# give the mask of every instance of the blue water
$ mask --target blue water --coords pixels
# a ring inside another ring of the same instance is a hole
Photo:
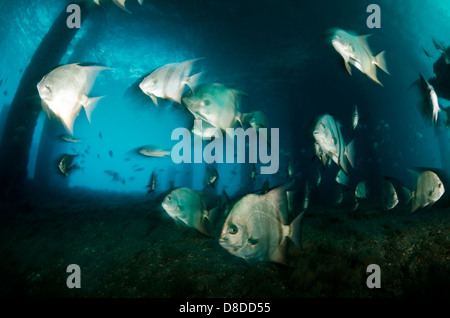
[[[446,127],[437,130],[423,119],[417,107],[423,97],[411,86],[422,74],[426,79],[434,76],[433,65],[442,54],[434,47],[433,38],[450,47],[450,2],[446,0],[404,0],[400,1],[330,0],[145,0],[143,7],[135,0],[126,0],[130,14],[111,4],[96,8],[87,17],[57,65],[84,62],[101,64],[111,68],[100,74],[89,96],[104,96],[93,113],[90,124],[83,109],[74,124],[74,135],[81,143],[64,143],[57,138],[65,132],[61,123],[50,118],[41,110],[31,133],[27,127],[14,127],[33,134],[28,152],[27,181],[17,197],[8,195],[18,189],[0,189],[6,200],[0,200],[0,271],[3,275],[0,292],[7,296],[46,297],[277,297],[446,297],[449,290],[448,268],[449,227],[448,200],[411,214],[410,206],[402,203],[389,213],[380,208],[381,176],[395,177],[412,190],[413,180],[407,169],[420,166],[450,171],[450,135]],[[289,218],[297,217],[306,181],[311,187],[311,200],[302,223],[302,251],[289,247],[290,268],[267,262],[245,261],[220,247],[217,236],[222,230],[227,206],[220,205],[223,214],[216,219],[214,237],[207,237],[197,231],[174,222],[161,207],[161,200],[172,186],[203,190],[206,163],[175,164],[170,157],[148,158],[134,154],[132,150],[147,144],[170,150],[176,142],[170,138],[175,128],[192,128],[192,118],[183,105],[161,100],[156,107],[148,96],[136,94],[135,85],[139,79],[165,64],[203,57],[195,64],[192,74],[202,72],[201,83],[221,83],[246,93],[242,99],[241,112],[260,110],[267,114],[271,128],[279,128],[279,171],[272,175],[257,175],[254,183],[250,182],[251,163],[225,163],[212,165],[219,171],[219,178],[211,196],[214,205],[219,205],[219,196],[224,188],[232,200],[260,189],[267,180],[271,187],[287,182],[287,163],[293,159],[296,196]],[[0,2],[0,135],[1,139],[13,99],[22,93],[17,90],[25,73],[38,65],[30,65],[30,61],[55,20],[71,1],[61,0],[17,0]],[[350,171],[345,204],[335,205],[339,187],[334,180],[339,169],[333,162],[326,170],[315,160],[312,127],[316,117],[328,112],[342,123],[342,133],[346,141],[355,140],[356,167]],[[377,70],[383,88],[354,68],[352,77],[346,72],[342,59],[325,38],[326,31],[336,27],[372,35],[368,40],[374,55],[384,50],[391,76]],[[81,167],[66,177],[57,172],[57,160],[63,153],[76,154],[75,163]],[[82,289],[68,289],[66,283],[68,264],[78,264],[82,270]],[[368,289],[366,284],[368,264],[378,264],[382,270],[382,289]],[[350,211],[354,204],[354,186],[365,179],[370,189],[369,200],[362,200],[358,211]],[[381,7],[381,29],[368,29],[366,9],[373,2]],[[352,131],[353,105],[359,106],[360,129]],[[148,197],[146,187],[153,171],[156,176],[156,191]],[[32,104],[40,102],[37,88],[32,96],[22,96]],[[314,186],[318,169],[323,174],[320,187]],[[441,107],[450,107],[450,101],[440,98]],[[105,170],[116,172],[119,177],[115,179]],[[0,152],[0,159],[11,157]]]
[[[434,129],[423,121],[415,105],[422,99],[409,87],[422,73],[426,78],[433,76],[433,64],[440,55],[433,45],[433,38],[449,46],[450,18],[450,3],[446,1],[377,1],[381,8],[381,29],[368,29],[366,8],[372,1],[325,1],[315,2],[293,1],[146,1],[142,8],[134,0],[127,0],[131,15],[112,5],[99,8],[87,18],[60,63],[89,62],[99,63],[112,68],[100,74],[90,96],[105,96],[98,105],[89,124],[83,110],[75,122],[74,135],[84,141],[79,144],[62,143],[45,133],[46,115],[41,114],[36,125],[29,155],[28,179],[37,179],[37,171],[44,171],[51,177],[44,180],[50,185],[127,192],[144,192],[152,170],[157,172],[158,191],[168,190],[171,181],[176,185],[202,189],[205,164],[175,165],[170,158],[148,158],[130,155],[129,150],[148,144],[170,149],[174,144],[170,139],[171,132],[177,127],[190,127],[192,118],[175,105],[167,102],[156,108],[148,98],[144,103],[127,98],[126,92],[139,78],[168,63],[203,57],[195,66],[195,71],[203,72],[202,82],[220,82],[250,95],[243,99],[242,112],[260,109],[268,115],[271,127],[280,129],[280,169],[276,175],[258,176],[256,184],[249,186],[250,164],[218,164],[219,178],[217,188],[233,192],[244,186],[258,188],[267,178],[273,186],[285,181],[288,158],[294,159],[297,180],[304,181],[315,177],[317,162],[311,162],[314,151],[310,128],[311,122],[318,115],[331,112],[343,125],[343,134],[347,140],[356,139],[358,164],[354,173],[354,182],[376,176],[389,175],[410,183],[409,167],[421,166],[437,168],[449,168],[445,161],[449,156],[445,144],[448,139],[446,131],[436,137]],[[40,1],[23,0],[2,2],[0,20],[0,78],[4,79],[0,90],[1,124],[5,120],[8,108],[14,96],[22,74],[35,50],[57,16],[68,5],[68,1]],[[375,54],[385,50],[391,76],[377,72],[384,87],[378,86],[354,68],[353,77],[346,74],[341,57],[323,39],[324,32],[333,27],[339,27],[363,34],[372,34],[368,41]],[[62,153],[80,154],[77,159],[83,167],[64,179],[57,173],[54,161]],[[352,113],[355,103],[359,107],[361,128],[355,136],[351,128]],[[51,153],[39,162],[39,147],[44,138],[50,138]],[[126,180],[125,184],[113,180],[104,170],[116,171]],[[426,48],[435,58],[427,58],[422,47]],[[333,181],[336,171],[332,170],[326,177]],[[441,100],[443,107],[450,104],[448,100]]]

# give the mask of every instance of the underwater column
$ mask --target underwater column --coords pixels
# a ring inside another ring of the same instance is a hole
[[[63,10],[56,19],[48,32],[40,43],[24,73],[10,107],[10,111],[6,120],[3,135],[0,144],[0,172],[1,196],[7,198],[20,196],[25,182],[29,152],[36,123],[41,110],[36,85],[46,73],[59,64],[69,45],[79,29],[67,27],[67,19],[69,15],[66,11],[66,5]],[[78,4],[81,10],[81,23],[86,17],[97,6],[92,2],[80,1]]]

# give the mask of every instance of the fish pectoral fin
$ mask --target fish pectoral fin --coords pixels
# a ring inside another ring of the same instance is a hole
[[[345,62],[345,67],[349,74],[352,75],[352,72],[351,67],[348,61]]]
[[[198,73],[189,77],[186,81],[186,85],[188,85],[191,90],[194,91],[195,87],[198,85],[200,78],[203,74],[201,71],[200,73]]]
[[[151,94],[149,96],[155,105],[158,106],[158,104],[157,97],[155,95]]]
[[[85,95],[82,98],[81,104],[82,104],[85,110],[86,115],[89,122],[90,124],[91,122],[91,118],[93,110],[95,109],[98,103],[104,96],[98,97],[90,98]]]

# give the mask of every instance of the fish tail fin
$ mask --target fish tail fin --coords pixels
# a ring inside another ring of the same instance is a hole
[[[98,5],[100,5],[99,0],[92,0]]]
[[[386,73],[389,75],[391,75],[387,67],[386,59],[385,58],[385,51],[381,51],[375,58],[375,64]]]
[[[138,3],[142,6],[144,2],[144,0],[138,0]]]
[[[99,97],[89,98],[86,96],[85,95],[85,99],[83,103],[82,103],[85,109],[86,115],[89,122],[90,124],[91,122],[91,116],[93,111],[96,107],[98,103],[104,96]]]
[[[302,221],[306,210],[304,210],[292,221],[291,226],[290,224],[291,229],[289,237],[296,246],[301,249],[302,247]]]
[[[186,82],[186,83],[192,91],[193,91],[198,84],[201,76],[202,76],[203,73],[201,72],[199,73],[198,73],[189,77]]]
[[[352,140],[346,147],[345,151],[345,155],[348,161],[353,168],[355,168],[355,164],[354,159],[355,161],[354,154],[354,140]]]

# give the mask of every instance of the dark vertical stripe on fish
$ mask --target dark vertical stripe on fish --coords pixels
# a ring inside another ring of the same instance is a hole
[[[163,84],[162,91],[165,98],[168,97],[167,91],[167,87],[170,81],[175,70],[174,68],[170,67],[171,68],[167,68],[166,73],[163,78]]]

